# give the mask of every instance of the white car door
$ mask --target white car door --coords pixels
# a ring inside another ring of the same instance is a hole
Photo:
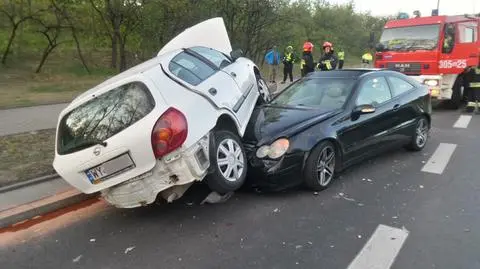
[[[233,111],[236,115],[238,111],[237,107],[242,98],[242,94],[235,80],[228,74],[217,68],[210,62],[200,58],[190,51],[186,50],[179,53],[169,62],[167,72],[171,73],[175,78],[200,94],[212,102],[216,106],[220,108],[224,108]]]
[[[231,77],[236,83],[242,95],[238,101],[230,108],[236,113],[238,118],[241,123],[248,122],[252,110],[255,105],[257,98],[256,78],[253,72],[252,62],[244,58],[240,58],[233,62],[230,57],[227,56],[221,52],[211,48],[196,46],[188,49],[188,50],[198,54],[199,56],[212,63],[215,68]]]

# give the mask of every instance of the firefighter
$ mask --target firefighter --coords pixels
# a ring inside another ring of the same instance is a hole
[[[343,69],[344,61],[345,57],[345,53],[343,49],[340,49],[337,54],[338,60],[338,70]]]
[[[324,54],[323,55],[319,60],[317,67],[321,70],[323,71],[327,71],[334,70],[336,67],[338,60],[338,59],[333,49],[333,45],[329,42],[324,42],[323,45]]]
[[[293,65],[295,60],[295,56],[293,52],[293,47],[291,46],[287,46],[283,59],[284,69],[284,77],[282,82],[280,83],[283,84],[286,82],[287,76],[289,77],[291,83],[292,81],[293,83]]]
[[[467,85],[468,98],[468,102],[466,108],[464,109],[468,112],[475,112],[476,114],[480,114],[479,106],[480,98],[480,61],[477,67],[471,67],[468,71],[466,75]]]
[[[303,77],[307,75],[309,73],[314,72],[315,65],[313,60],[312,51],[314,46],[310,41],[309,43],[308,41],[304,43],[303,48],[303,53],[301,61],[301,76]]]
[[[373,58],[372,54],[371,53],[367,51],[367,52],[362,55],[362,67],[366,68],[369,67],[371,62],[372,62]]]

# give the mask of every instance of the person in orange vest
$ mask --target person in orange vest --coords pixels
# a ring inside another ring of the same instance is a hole
[[[304,43],[303,48],[303,53],[301,61],[301,76],[303,77],[307,75],[309,73],[314,72],[315,66],[312,53],[314,46],[311,42],[308,41]]]

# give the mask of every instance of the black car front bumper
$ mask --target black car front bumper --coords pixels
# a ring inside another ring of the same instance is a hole
[[[305,153],[303,152],[294,153],[285,155],[279,159],[275,160],[267,159],[260,159],[256,157],[256,153],[257,147],[246,145],[246,150],[248,162],[248,181],[252,187],[254,187],[270,191],[278,191],[298,186],[302,184],[304,180],[303,177],[303,166],[305,158]]]

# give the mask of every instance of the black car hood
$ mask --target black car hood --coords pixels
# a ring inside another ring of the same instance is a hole
[[[251,117],[244,136],[245,143],[258,144],[270,143],[280,137],[289,137],[304,130],[312,125],[322,121],[340,112],[341,110],[333,110],[310,109],[299,107],[288,107],[268,105],[264,105],[256,108]]]

